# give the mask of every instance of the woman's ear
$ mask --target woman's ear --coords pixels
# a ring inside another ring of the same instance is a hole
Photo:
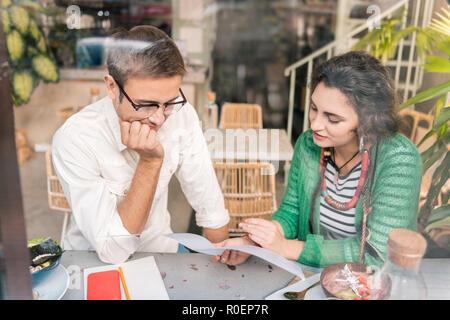
[[[104,80],[106,88],[107,93],[110,99],[115,100],[118,94],[118,88],[114,80],[111,75],[105,75],[104,78]]]

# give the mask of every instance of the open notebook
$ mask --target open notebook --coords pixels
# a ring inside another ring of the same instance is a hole
[[[119,267],[122,267],[125,280],[129,295],[131,300],[169,300],[169,298],[162,278],[153,256],[143,258],[134,260],[120,264],[89,268],[84,270],[84,298],[87,299],[88,281],[88,275],[92,273],[113,270],[118,270]],[[120,284],[122,300],[126,300],[126,296],[122,284]]]

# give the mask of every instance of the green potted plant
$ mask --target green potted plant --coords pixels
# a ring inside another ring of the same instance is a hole
[[[437,98],[437,102],[430,111],[435,116],[432,128],[417,145],[419,147],[430,138],[435,137],[435,142],[421,154],[424,175],[434,164],[438,163],[432,175],[431,183],[424,203],[420,208],[418,218],[418,230],[427,235],[434,229],[443,228],[450,228],[450,210],[448,193],[440,194],[442,189],[449,179],[450,175],[450,157],[449,153],[450,137],[449,127],[450,115],[449,101],[450,97],[450,80],[419,93],[399,106],[399,111],[412,105]],[[383,22],[380,29],[375,29],[370,32],[355,45],[353,49],[366,49],[375,56],[385,62],[394,57],[399,41],[416,32],[416,47],[427,72],[437,72],[450,74],[450,6],[442,10],[427,28],[411,26],[404,28],[399,27],[403,19],[403,13]],[[438,199],[441,196],[442,203],[438,205]]]
[[[9,57],[9,62],[12,72],[11,80],[12,96],[12,100],[15,106],[19,106],[28,103],[32,93],[39,83],[41,79],[45,82],[50,82],[55,83],[59,81],[59,70],[51,52],[48,47],[45,34],[40,26],[39,19],[39,14],[44,13],[44,9],[36,0],[2,0],[2,14],[3,28],[6,40],[6,45]]]

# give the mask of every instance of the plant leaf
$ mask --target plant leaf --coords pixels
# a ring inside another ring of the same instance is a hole
[[[445,107],[447,108],[442,108],[439,113],[435,118],[433,124],[433,129],[436,130],[437,130],[442,126],[450,121],[450,107]]]
[[[445,39],[441,41],[437,41],[437,43],[436,44],[439,49],[449,57],[450,57],[450,37],[446,37]]]
[[[450,153],[447,152],[446,156],[437,168],[433,174],[431,182],[430,188],[427,195],[427,201],[429,205],[436,204],[440,193],[443,187],[449,179],[450,171]]]
[[[445,204],[443,205],[438,207],[432,210],[428,219],[427,224],[430,224],[448,217],[450,216],[450,204]]]
[[[425,203],[421,206],[418,218],[418,225],[424,228],[434,207],[437,203],[437,200],[442,189],[442,188],[448,180],[450,175],[450,153],[447,152],[446,156],[438,167],[433,174],[431,183],[430,188],[427,194]]]
[[[440,139],[435,140],[437,141],[425,151],[421,154],[423,170],[423,174],[424,173],[437,161],[444,155],[446,155],[446,160],[449,155],[447,151],[446,144],[443,142],[445,141],[445,137],[444,137]],[[438,170],[442,165],[446,165],[445,160],[444,160],[439,167],[435,171],[433,175],[433,179],[435,179],[435,176]]]
[[[423,172],[425,172],[437,161],[442,157],[446,148],[442,146],[442,143],[440,143],[438,148],[426,158],[422,160],[423,162]]]
[[[427,71],[432,72],[446,73],[450,73],[450,60],[435,56],[428,56],[426,59],[425,68]]]
[[[428,28],[417,33],[416,40],[416,46],[418,50],[420,58],[421,57],[434,53],[433,52],[435,44],[437,41],[433,35],[433,34]]]
[[[450,131],[448,125],[444,134],[441,139],[442,139],[443,143],[447,145],[450,144]]]
[[[450,80],[440,85],[433,87],[422,92],[411,98],[407,101],[398,107],[398,111],[414,104],[432,99],[436,97],[438,97],[448,93],[450,90]]]
[[[435,114],[438,114],[443,107],[445,107],[450,106],[450,105],[447,104],[450,102],[446,100],[449,99],[450,101],[450,92],[448,92],[448,94],[441,97],[438,101],[435,108],[436,110]],[[431,111],[433,110],[432,108]],[[446,104],[448,105],[445,105]]]
[[[444,226],[450,225],[450,217],[446,217],[448,218],[443,219],[427,225],[424,230],[426,231],[424,232],[429,232],[430,230]]]
[[[417,147],[419,147],[427,140],[434,135],[437,131],[433,129],[429,131],[422,139],[417,145]]]

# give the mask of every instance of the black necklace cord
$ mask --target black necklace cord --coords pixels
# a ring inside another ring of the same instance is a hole
[[[340,173],[340,170],[343,168],[352,160],[360,153],[360,150],[359,150],[347,161],[340,167],[337,166],[335,162],[335,150],[333,147],[333,151],[332,154],[333,158],[331,162],[332,166],[335,168],[338,173]]]

